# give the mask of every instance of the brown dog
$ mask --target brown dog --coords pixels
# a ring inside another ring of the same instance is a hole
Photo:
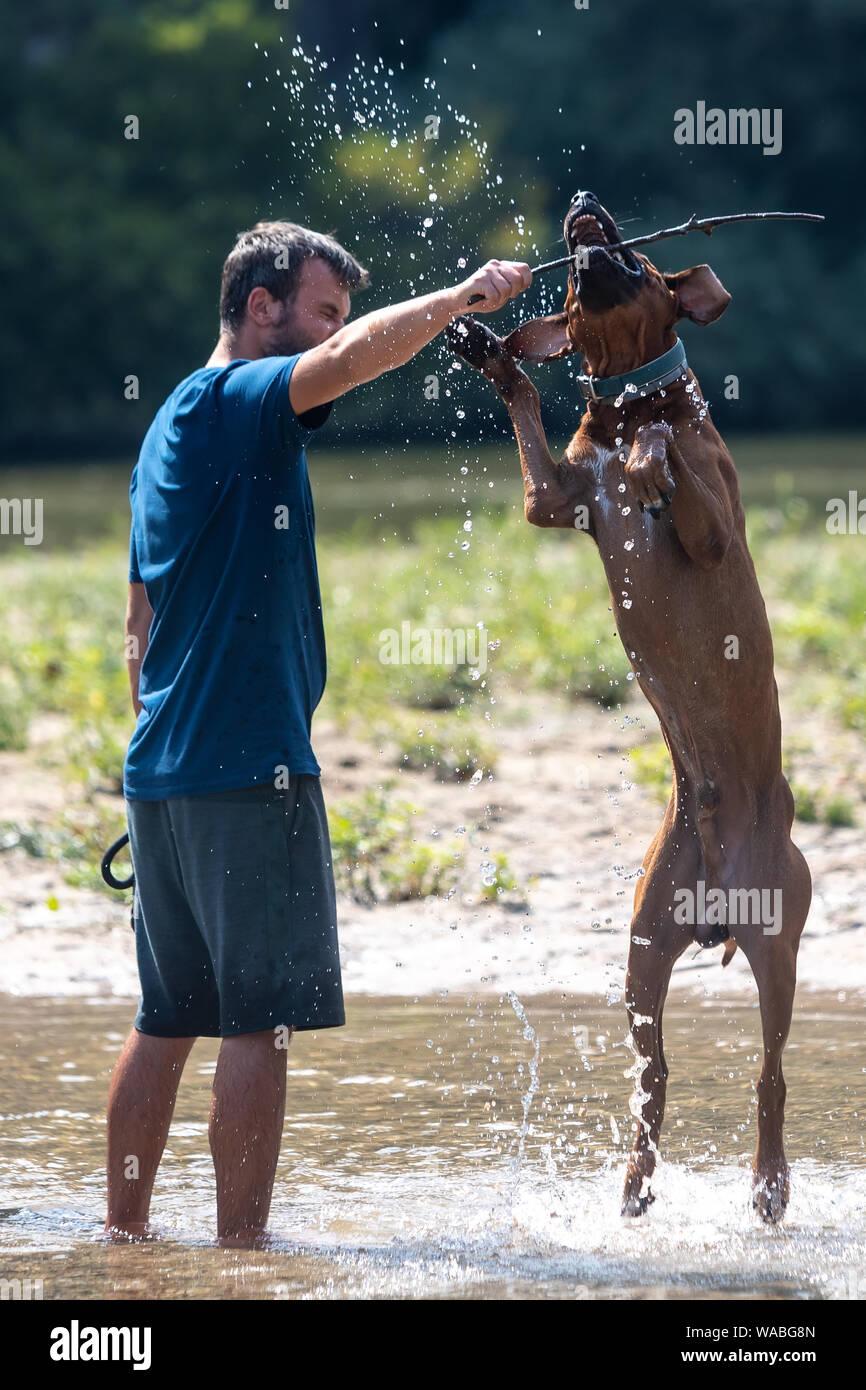
[[[592,193],[581,192],[573,199],[563,227],[568,250],[580,256],[570,277],[564,312],[525,323],[503,340],[472,318],[457,319],[446,332],[450,347],[491,381],[508,408],[519,448],[527,519],[536,526],[586,529],[597,544],[608,580],[618,631],[641,688],[656,712],[672,759],[674,782],[663,822],[646,854],[634,898],[625,1000],[637,1062],[638,1125],[623,1192],[623,1215],[638,1216],[648,1208],[664,1109],[667,1072],[662,1043],[662,1012],[673,965],[689,944],[725,945],[723,965],[741,945],[758,984],[763,1036],[763,1064],[757,1084],[757,1147],[753,1162],[752,1202],[766,1222],[780,1219],[789,1198],[789,1178],[782,1136],[786,1090],[781,1062],[792,1014],[798,945],[811,899],[811,879],[805,860],[789,837],[795,806],[782,770],[780,722],[770,629],[745,537],[744,518],[734,464],[712,421],[673,327],[680,318],[710,324],[722,314],[731,298],[707,264],[663,276],[644,255],[606,249],[621,240],[616,224]],[[583,354],[585,375],[579,379],[588,407],[560,463],[551,458],[541,421],[538,391],[514,359],[547,362],[573,352]]]

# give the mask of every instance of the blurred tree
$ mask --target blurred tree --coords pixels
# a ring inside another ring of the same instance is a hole
[[[727,316],[706,333],[685,328],[691,356],[722,429],[859,424],[861,402],[850,386],[866,365],[866,345],[849,320],[864,286],[859,131],[863,129],[866,14],[858,0],[764,0],[761,6],[708,0],[700,7],[677,0],[651,12],[638,0],[573,7],[560,0],[535,0],[531,8],[483,0],[410,9],[394,0],[295,0],[286,11],[265,0],[80,0],[35,0],[26,8],[1,0],[5,42],[0,55],[0,176],[6,220],[0,250],[7,319],[0,349],[0,444],[14,456],[95,455],[135,449],[160,399],[207,355],[215,335],[220,266],[237,230],[266,215],[284,215],[334,233],[372,268],[374,283],[354,312],[454,281],[486,255],[548,258],[561,248],[561,220],[573,190],[591,186],[632,234],[700,213],[798,206],[828,215],[823,228],[742,228],[665,244],[654,253],[665,270],[708,258],[735,298]],[[432,345],[419,360],[343,400],[326,435],[335,444],[366,438],[450,438],[457,430],[456,396],[441,410],[424,387],[429,374],[448,370],[445,349]],[[673,139],[674,111],[697,103],[783,109],[783,150],[767,157],[758,146],[679,146]],[[504,415],[482,383],[465,372],[457,379],[464,437],[505,430]],[[574,363],[544,370],[546,418],[553,434],[574,428]],[[520,315],[548,311],[565,281],[552,275],[520,301]],[[729,372],[740,377],[740,400],[726,403],[720,385]],[[138,376],[140,400],[124,399],[124,379]],[[439,139],[424,139],[425,119],[439,115]],[[504,328],[518,316],[512,305],[498,320]]]

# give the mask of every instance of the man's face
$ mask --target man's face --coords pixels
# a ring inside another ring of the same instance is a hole
[[[293,355],[323,343],[343,326],[350,312],[350,295],[328,263],[316,256],[303,262],[297,288],[291,300],[276,305],[277,316],[263,336],[263,345],[266,355]]]

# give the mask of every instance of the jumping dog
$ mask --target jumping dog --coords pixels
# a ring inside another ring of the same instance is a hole
[[[662,1013],[673,965],[691,943],[708,948],[724,943],[724,965],[740,945],[758,983],[763,1038],[763,1063],[757,1083],[757,1146],[752,1167],[752,1203],[765,1222],[779,1221],[789,1200],[789,1172],[783,1149],[785,1087],[781,1060],[792,1016],[798,946],[812,897],[809,868],[790,836],[795,804],[781,764],[781,731],[770,628],[745,536],[744,517],[733,460],[715,427],[674,325],[684,318],[704,326],[719,318],[732,298],[707,264],[663,275],[644,254],[616,248],[621,239],[616,223],[592,192],[581,191],[572,200],[563,226],[567,249],[573,257],[564,311],[524,323],[503,339],[469,316],[455,319],[446,332],[450,349],[490,380],[506,405],[519,447],[527,520],[535,526],[583,530],[595,541],[606,572],[618,631],[639,685],[658,716],[673,764],[673,786],[662,824],[646,852],[635,892],[626,988],[629,1025],[638,1060],[636,1136],[625,1179],[621,1213],[640,1217],[653,1199],[651,1186],[664,1110],[668,1070],[663,1052]],[[587,408],[559,463],[551,457],[541,420],[538,391],[518,363],[549,361],[581,353],[584,370],[577,380]],[[759,907],[770,899],[779,906],[770,919]],[[708,910],[689,910],[698,899]]]

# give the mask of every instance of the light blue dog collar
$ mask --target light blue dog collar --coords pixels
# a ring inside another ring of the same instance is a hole
[[[687,365],[684,345],[678,338],[675,345],[665,353],[628,373],[605,377],[596,377],[580,374],[577,378],[579,388],[585,400],[598,402],[611,397],[617,397],[627,392],[629,396],[633,394],[648,395],[670,383],[684,372]],[[626,388],[634,387],[634,393]]]

